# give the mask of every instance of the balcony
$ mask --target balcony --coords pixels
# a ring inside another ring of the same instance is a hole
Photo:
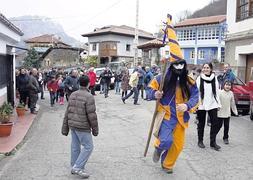
[[[117,46],[116,42],[102,42],[101,44],[100,42],[99,49],[99,56],[102,57],[117,56]]]

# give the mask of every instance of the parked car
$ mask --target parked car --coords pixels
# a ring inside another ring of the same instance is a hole
[[[248,84],[250,95],[250,119],[253,120],[253,81],[249,81]]]
[[[241,80],[236,76],[235,75],[235,79],[233,83],[232,90],[232,91],[234,94],[235,103],[238,111],[239,112],[244,115],[249,114],[250,110],[250,97],[249,86],[248,86]],[[222,74],[220,73],[219,73],[220,75]],[[216,74],[217,76],[217,73]]]
[[[101,73],[105,70],[105,67],[101,67],[103,68],[95,68],[94,71],[96,73],[96,77],[95,90],[100,90],[100,79],[101,81],[100,77]],[[114,89],[114,79],[116,78],[113,77],[111,78],[110,89]]]
[[[249,87],[242,81],[237,77],[236,78],[233,83],[233,88],[232,90],[234,94],[236,106],[239,112],[242,112],[242,114],[249,114],[250,110],[250,96]]]

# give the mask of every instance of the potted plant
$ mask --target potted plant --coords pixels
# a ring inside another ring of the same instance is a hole
[[[5,137],[10,135],[12,129],[13,123],[14,122],[10,122],[10,117],[13,112],[13,107],[9,104],[5,102],[4,102],[2,106],[0,108],[0,137]]]
[[[16,107],[16,111],[18,116],[24,116],[26,109],[25,110],[25,105],[23,103],[19,103]]]

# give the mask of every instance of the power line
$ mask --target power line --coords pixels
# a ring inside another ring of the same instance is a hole
[[[79,25],[74,27],[67,30],[65,31],[67,32],[71,31],[75,29],[80,29],[78,28],[82,27],[82,25],[86,24],[90,21],[102,14],[106,11],[112,8],[122,2],[124,0],[119,0],[113,4],[109,6],[105,9],[93,16],[89,19],[83,23],[79,24]]]
[[[66,32],[70,32],[77,29],[81,28],[84,24],[86,24],[97,17],[104,13],[104,12],[109,10],[117,5],[123,1],[124,0],[118,0],[118,1],[109,6],[100,12],[99,12],[84,22],[78,25],[64,31],[60,31],[53,34],[60,34]],[[64,19],[68,18],[83,17],[81,16],[64,16],[66,17],[62,17],[46,18],[48,17],[42,18],[44,17],[32,18],[17,19],[15,20],[16,19],[11,20],[12,22],[25,21],[36,21],[43,20],[48,21],[56,19]]]
[[[15,19],[9,20],[13,22],[26,21],[34,21],[43,20],[48,21],[56,19],[66,19],[70,18],[83,17],[80,15],[76,16],[70,16],[56,17],[51,18],[47,17],[43,17],[33,18],[29,18],[19,19]]]

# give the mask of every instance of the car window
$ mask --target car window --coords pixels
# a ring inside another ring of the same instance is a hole
[[[96,75],[98,76],[102,75],[100,74],[105,70],[102,69],[100,70],[96,70]]]

